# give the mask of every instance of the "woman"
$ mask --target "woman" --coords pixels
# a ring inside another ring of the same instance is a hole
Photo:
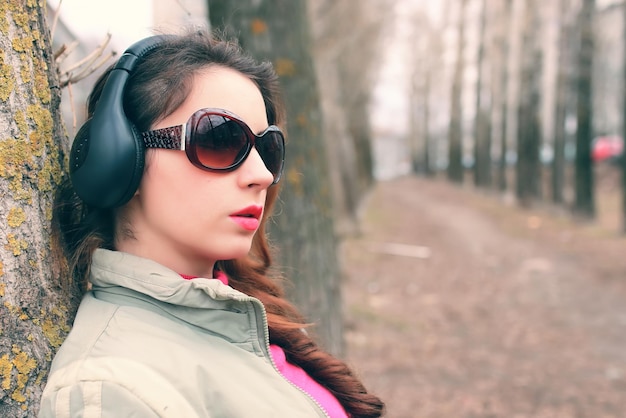
[[[345,364],[321,350],[304,330],[304,319],[286,299],[270,272],[271,257],[264,231],[283,168],[284,140],[279,127],[284,120],[275,73],[268,63],[258,63],[242,53],[236,45],[201,32],[154,37],[136,43],[97,82],[88,102],[89,121],[79,130],[70,158],[71,183],[60,189],[53,221],[76,281],[81,283],[85,292],[71,332],[55,358],[41,404],[40,417],[90,416],[109,417],[379,417],[384,404],[365,389]]]

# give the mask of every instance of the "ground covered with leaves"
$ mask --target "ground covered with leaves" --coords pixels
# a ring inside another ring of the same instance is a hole
[[[369,387],[387,402],[388,417],[433,418],[594,418],[626,416],[626,238],[619,233],[619,191],[614,177],[600,184],[602,197],[600,220],[591,223],[575,221],[566,211],[548,207],[521,209],[498,196],[453,185],[445,181],[408,177],[378,183],[364,202],[361,234],[344,242],[341,248],[345,276],[343,289],[346,323],[347,358]]]

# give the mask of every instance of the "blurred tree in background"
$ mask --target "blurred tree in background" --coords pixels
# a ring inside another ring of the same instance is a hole
[[[370,121],[370,103],[376,72],[381,65],[383,42],[383,30],[390,23],[393,16],[387,0],[373,0],[367,3],[367,7],[357,0],[347,0],[339,2],[331,0],[321,0],[312,2],[307,1],[313,36],[313,55],[317,76],[320,101],[323,117],[323,137],[326,144],[333,195],[335,225],[339,238],[358,232],[357,211],[361,198],[373,183],[373,157]]]
[[[579,23],[580,32],[579,36],[580,42],[578,57],[577,108],[577,122],[575,176],[575,200],[574,209],[577,213],[590,218],[595,216],[593,169],[591,154],[592,139],[594,135],[593,128],[593,98],[592,81],[594,42],[593,22],[595,11],[595,0],[583,0],[580,12]]]
[[[571,86],[574,72],[571,65],[573,54],[572,42],[574,26],[572,21],[571,0],[558,0],[557,7],[558,23],[559,27],[557,43],[558,47],[556,63],[557,67],[555,90],[554,140],[554,155],[552,163],[551,182],[551,191],[552,201],[559,206],[565,202],[564,194],[565,180],[565,147],[567,140],[566,122],[568,114],[572,113],[571,99],[572,95],[569,88]]]
[[[211,0],[208,5],[212,28],[228,30],[238,38],[243,48],[258,58],[272,61],[281,80],[287,111],[288,147],[284,179],[281,183],[281,199],[276,208],[277,215],[269,229],[272,240],[280,244],[280,264],[285,269],[285,273],[294,283],[293,296],[308,318],[319,325],[316,331],[329,351],[339,355],[343,351],[342,334],[343,329],[337,243],[334,227],[327,144],[322,135],[322,112],[312,53],[312,41],[305,0],[279,0],[245,1]]]
[[[477,56],[477,75],[475,101],[474,136],[475,140],[474,151],[474,171],[473,169],[474,183],[476,186],[486,188],[490,186],[491,180],[491,117],[492,93],[488,88],[490,79],[485,58],[486,43],[490,40],[486,37],[487,16],[488,12],[487,7],[487,0],[482,0],[480,7],[480,11],[479,34]]]
[[[508,95],[510,75],[508,69],[511,47],[509,31],[512,21],[513,0],[506,0],[502,1],[492,0],[490,4],[496,12],[494,20],[495,24],[494,60],[493,69],[495,77],[493,86],[494,90],[493,112],[494,121],[500,121],[492,132],[494,136],[492,142],[499,147],[499,157],[497,167],[497,180],[496,189],[500,192],[506,191],[509,183],[507,179],[507,156],[509,147],[508,138]],[[491,149],[488,154],[491,158]]]
[[[458,21],[458,28],[456,52],[456,62],[454,68],[454,72],[451,91],[451,110],[448,135],[448,164],[447,175],[450,180],[459,183],[463,182],[464,171],[462,159],[463,159],[464,116],[462,105],[462,99],[464,82],[465,60],[465,49],[466,41],[465,37],[466,19],[466,12],[468,0],[461,0]]]
[[[622,131],[621,129],[622,138],[626,138],[626,1],[624,1],[622,5],[622,18],[624,23],[622,29],[622,73],[622,89],[621,94],[623,102],[622,109]],[[622,217],[623,221],[622,226],[622,232],[626,235],[626,154],[622,154],[621,160],[622,180],[621,178],[622,186]]]
[[[540,90],[541,64],[542,54],[539,33],[537,29],[539,20],[539,2],[535,0],[525,0],[522,15],[522,38],[520,64],[520,94],[518,104],[517,144],[516,185],[516,195],[519,202],[524,206],[530,206],[532,200],[540,198],[541,178],[539,160],[539,156],[541,137],[539,118],[540,106]]]

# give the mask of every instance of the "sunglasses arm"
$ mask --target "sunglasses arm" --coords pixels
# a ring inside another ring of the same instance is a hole
[[[141,135],[147,148],[155,148],[177,150],[185,151],[186,139],[186,124],[183,124],[174,126],[150,131],[144,132]]]

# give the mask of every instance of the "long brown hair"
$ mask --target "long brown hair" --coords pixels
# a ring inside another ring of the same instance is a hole
[[[124,106],[127,116],[140,131],[148,130],[155,122],[171,113],[184,102],[191,88],[194,74],[210,65],[224,66],[238,71],[256,83],[264,99],[268,123],[280,126],[285,122],[284,108],[280,96],[277,77],[270,63],[256,61],[242,52],[237,43],[203,31],[196,31],[173,37],[144,57],[130,77],[125,91]],[[229,283],[233,288],[258,299],[264,304],[268,317],[270,341],[283,348],[289,361],[301,367],[313,378],[333,393],[351,417],[380,417],[385,406],[380,399],[369,393],[345,363],[323,351],[303,329],[306,321],[296,308],[288,302],[279,281],[270,272],[272,261],[270,248],[265,233],[267,220],[278,193],[278,187],[274,186],[268,189],[265,214],[247,257],[235,260],[219,261],[218,266],[229,278]],[[69,262],[74,283],[83,290],[87,288],[86,282],[93,252],[98,247],[114,249],[117,217],[116,211],[86,207],[73,192],[67,181],[58,191],[53,220],[53,228]],[[88,115],[93,113],[110,69],[97,80],[88,100]]]

